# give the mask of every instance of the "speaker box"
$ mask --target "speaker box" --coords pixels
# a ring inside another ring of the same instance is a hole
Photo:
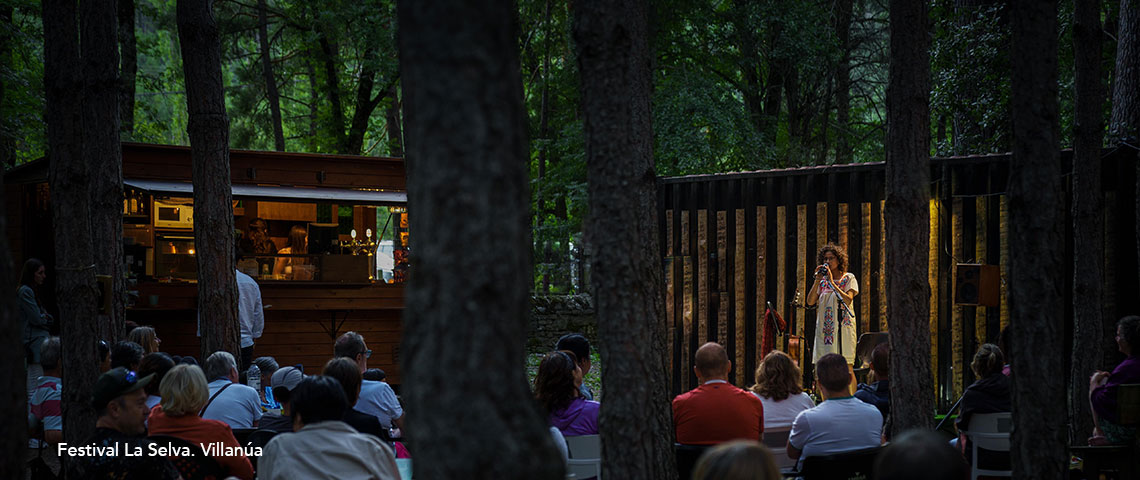
[[[998,307],[1000,295],[1000,274],[999,267],[994,265],[974,264],[968,264],[958,263],[956,267],[954,290],[954,302],[958,305],[969,305],[991,307]]]

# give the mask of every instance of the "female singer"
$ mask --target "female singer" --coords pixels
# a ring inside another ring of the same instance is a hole
[[[826,354],[837,353],[845,357],[850,368],[854,364],[856,341],[856,322],[852,301],[859,289],[855,275],[847,271],[847,258],[841,247],[834,245],[825,245],[819,251],[817,259],[819,265],[814,271],[814,280],[813,285],[806,298],[807,305],[819,304],[816,313],[817,321],[813,346],[813,364]]]

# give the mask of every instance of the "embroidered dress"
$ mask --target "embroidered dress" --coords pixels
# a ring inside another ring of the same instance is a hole
[[[856,341],[856,321],[852,305],[847,305],[847,309],[842,309],[837,293],[830,288],[826,283],[821,283],[817,306],[817,320],[813,350],[813,364],[826,354],[833,353],[838,353],[844,356],[849,364],[854,364]],[[859,287],[854,274],[848,272],[835,282],[840,289],[846,292],[859,292]]]

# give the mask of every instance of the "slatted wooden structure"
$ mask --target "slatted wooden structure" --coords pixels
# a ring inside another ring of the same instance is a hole
[[[994,343],[1009,319],[1005,282],[1009,270],[1008,207],[1005,193],[1009,176],[1009,154],[931,159],[930,254],[931,315],[926,319],[899,319],[888,316],[884,276],[885,240],[884,196],[885,166],[882,162],[723,174],[661,178],[659,186],[659,217],[665,284],[665,307],[672,360],[672,390],[676,393],[695,387],[691,355],[705,341],[717,341],[726,347],[734,364],[731,381],[742,388],[753,384],[764,333],[762,319],[768,302],[789,321],[789,333],[802,337],[801,350],[814,339],[815,312],[791,304],[799,291],[802,298],[809,289],[818,248],[828,243],[842,245],[849,258],[849,270],[857,276],[861,291],[854,301],[859,333],[886,331],[892,321],[920,321],[929,323],[932,337],[931,353],[939,403],[948,407],[974,379],[968,364],[980,343]],[[1136,276],[1135,217],[1135,149],[1121,148],[1104,152],[1106,215],[1106,315],[1110,322],[1137,309],[1120,301],[1140,291]],[[954,305],[954,270],[957,263],[980,263],[1000,266],[1002,281],[1000,305],[992,308]],[[1072,265],[1063,272],[1041,272],[1065,278],[1066,305],[1071,305]],[[1071,220],[1066,228],[1066,258],[1071,259]],[[787,349],[787,337],[778,340],[776,348]],[[1068,172],[1071,151],[1062,154]],[[809,352],[790,352],[809,361]],[[1072,310],[1064,312],[1071,326]]]

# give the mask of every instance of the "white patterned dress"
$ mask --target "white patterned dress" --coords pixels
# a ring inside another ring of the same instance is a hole
[[[817,320],[813,350],[813,365],[822,357],[830,353],[838,353],[844,356],[849,364],[854,364],[856,341],[856,320],[852,305],[848,305],[846,311],[842,309],[837,293],[830,288],[825,282],[821,282],[817,307]],[[835,282],[838,287],[846,292],[858,293],[859,289],[856,278],[853,273],[848,272]]]

